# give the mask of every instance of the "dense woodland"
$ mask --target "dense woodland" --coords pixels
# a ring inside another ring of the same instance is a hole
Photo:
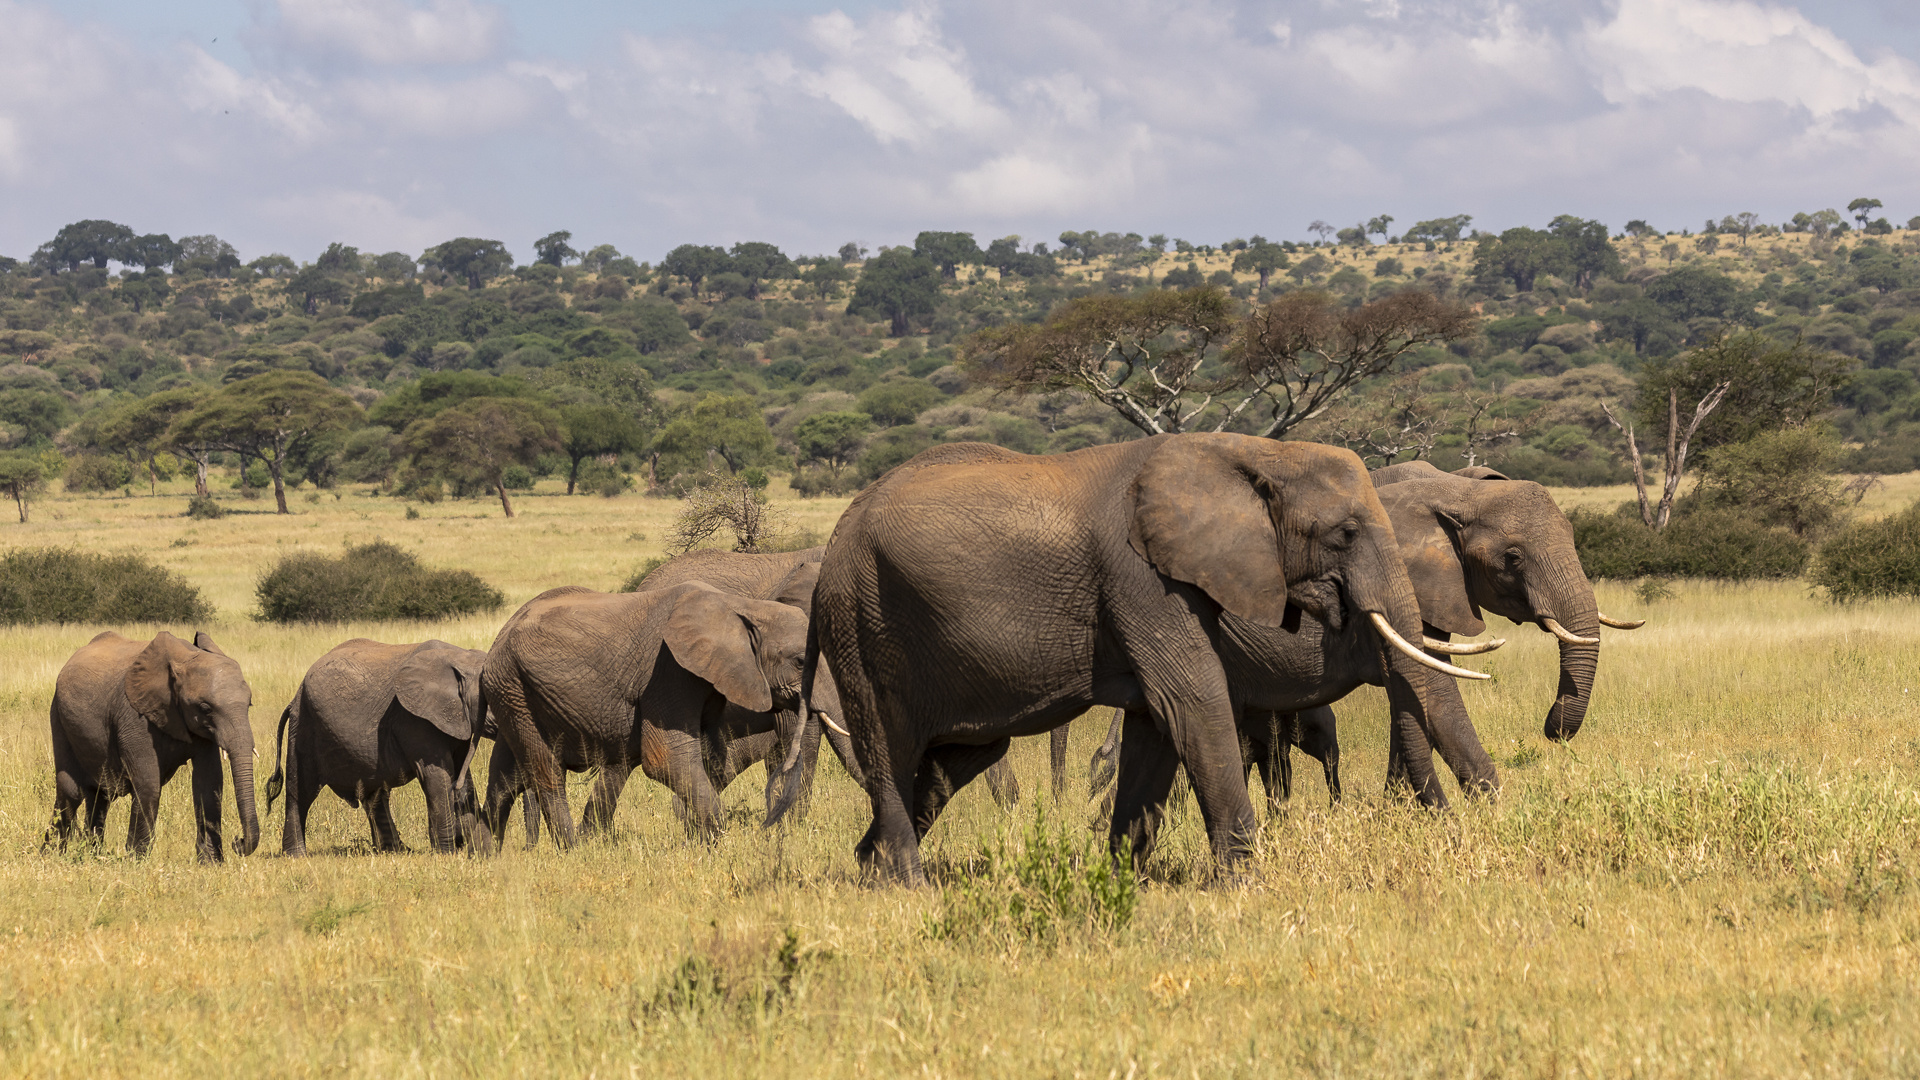
[[[350,484],[415,498],[510,496],[549,476],[580,493],[682,492],[708,474],[790,472],[796,491],[848,491],[928,445],[978,439],[1029,452],[1056,452],[1170,430],[1231,430],[1345,443],[1377,463],[1422,456],[1567,486],[1629,481],[1628,427],[1655,473],[1671,416],[1682,424],[1721,381],[1733,388],[1698,434],[1696,460],[1721,479],[1740,452],[1761,469],[1896,473],[1920,466],[1920,218],[1897,228],[1861,198],[1847,215],[1828,209],[1773,226],[1741,213],[1680,233],[1561,217],[1544,226],[1477,232],[1465,215],[1394,230],[1389,215],[1344,230],[1314,222],[1314,242],[1274,242],[1257,235],[1210,245],[1131,233],[1067,232],[1048,242],[926,231],[912,245],[798,258],[764,242],[681,246],[648,263],[603,245],[578,251],[565,231],[539,239],[533,264],[518,266],[500,241],[460,237],[415,256],[333,245],[306,263],[278,253],[246,261],[218,237],[146,235],[107,220],[74,222],[27,258],[0,260],[0,489],[21,503],[56,478],[71,491],[133,491],[183,470],[250,496]]]

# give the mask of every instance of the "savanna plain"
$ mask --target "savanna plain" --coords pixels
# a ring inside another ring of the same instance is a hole
[[[1296,755],[1293,803],[1265,821],[1256,857],[1231,881],[1213,876],[1197,809],[1179,805],[1133,896],[1048,909],[1048,878],[1074,879],[1106,833],[1087,788],[1087,758],[1105,731],[1104,710],[1074,724],[1067,797],[1049,806],[1043,739],[1014,747],[1024,799],[1010,811],[969,787],[928,839],[935,889],[875,889],[861,882],[851,852],[868,819],[865,797],[826,754],[806,819],[762,830],[758,767],[728,789],[729,830],[711,847],[684,839],[664,788],[637,777],[624,793],[614,834],[567,851],[524,848],[517,817],[497,858],[371,853],[363,814],[323,793],[309,824],[310,859],[280,858],[277,803],[254,856],[196,865],[185,774],[166,789],[152,856],[122,854],[129,802],[116,804],[103,849],[41,850],[53,795],[47,714],[55,672],[98,626],[0,628],[0,1072],[10,1075],[1149,1076],[1920,1076],[1920,605],[1896,600],[1835,606],[1797,582],[1723,587],[1677,581],[1668,595],[1602,582],[1602,609],[1648,625],[1607,635],[1590,720],[1573,744],[1549,744],[1540,729],[1556,680],[1553,642],[1531,628],[1493,626],[1509,646],[1468,662],[1496,679],[1462,688],[1505,785],[1499,796],[1428,814],[1385,795],[1384,695],[1364,689],[1340,708],[1346,801],[1330,809],[1317,767]],[[511,608],[558,584],[614,589],[662,546],[676,504],[662,500],[559,496],[547,481],[506,520],[490,501],[440,502],[407,519],[405,503],[349,491],[293,501],[294,513],[188,520],[179,486],[153,497],[50,497],[0,539],[7,547],[56,543],[150,555],[199,586],[219,612],[208,628],[249,674],[260,755],[307,665],[348,636],[486,647]],[[281,627],[254,620],[253,583],[281,554],[382,538],[483,576],[509,596],[501,613],[442,622]],[[824,538],[845,501],[791,499],[775,480],[776,501]],[[403,837],[426,848],[418,786],[395,793]],[[1867,513],[1911,502],[1920,481],[1896,476]]]

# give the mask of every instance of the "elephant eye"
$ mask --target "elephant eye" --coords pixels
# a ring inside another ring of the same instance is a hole
[[[1505,562],[1508,569],[1517,569],[1523,561],[1523,553],[1516,549],[1505,552]]]

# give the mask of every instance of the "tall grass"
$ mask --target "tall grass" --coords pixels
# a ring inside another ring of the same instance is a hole
[[[1347,801],[1329,810],[1315,770],[1299,770],[1294,805],[1265,824],[1243,875],[1214,878],[1198,809],[1175,806],[1122,921],[1086,878],[1105,834],[1096,803],[1004,812],[969,787],[926,839],[938,889],[876,890],[861,881],[851,850],[867,822],[866,797],[828,760],[806,821],[759,830],[760,770],[726,792],[730,828],[711,846],[686,841],[663,788],[636,775],[623,794],[612,835],[564,853],[509,844],[497,859],[370,854],[364,815],[327,793],[313,807],[307,861],[278,858],[270,819],[261,853],[212,868],[194,863],[188,785],[166,788],[153,856],[137,862],[120,854],[128,804],[115,807],[102,851],[38,852],[52,796],[45,709],[54,671],[95,627],[0,628],[0,1000],[0,1073],[11,1075],[461,1075],[1420,1076],[1876,1076],[1920,1073],[1920,783],[1920,602],[1890,599],[1834,606],[1794,581],[1728,587],[1682,581],[1650,608],[1623,585],[1599,586],[1604,610],[1650,621],[1637,633],[1607,632],[1590,721],[1571,745],[1547,744],[1539,730],[1555,685],[1554,642],[1530,628],[1499,627],[1508,648],[1469,662],[1497,678],[1462,690],[1506,784],[1500,796],[1434,815],[1385,798],[1384,695],[1367,689],[1340,707]],[[409,524],[398,505],[349,497],[288,520],[239,513],[213,522],[137,517],[105,500],[48,500],[107,547],[193,535],[196,546],[161,551],[221,602],[220,641],[250,675],[261,743],[307,665],[344,636],[489,645],[498,614],[416,623],[274,626],[242,617],[252,576],[286,546],[336,550],[342,534],[377,527],[440,564],[475,568],[517,602],[556,583],[610,588],[654,549],[644,500],[532,500],[515,522],[429,511]],[[981,932],[929,933],[968,891],[993,899]],[[1104,731],[1103,714],[1073,728],[1070,790],[1085,791],[1085,761]],[[424,805],[414,786],[393,799],[404,838],[424,848]],[[1013,761],[1029,792],[1044,789],[1045,742],[1021,740]],[[588,779],[571,777],[576,814]]]

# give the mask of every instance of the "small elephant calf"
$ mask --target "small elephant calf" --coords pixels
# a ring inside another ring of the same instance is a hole
[[[306,855],[305,817],[323,786],[366,812],[376,848],[385,851],[404,850],[388,807],[388,791],[418,778],[427,800],[430,843],[434,851],[451,852],[463,841],[486,847],[490,841],[477,821],[472,785],[464,772],[477,737],[493,735],[481,689],[481,673],[488,654],[436,640],[415,644],[388,644],[357,638],[340,644],[312,665],[281,717],[275,771],[267,784],[268,808],[283,789],[282,752],[287,803],[282,847],[286,856]]]

